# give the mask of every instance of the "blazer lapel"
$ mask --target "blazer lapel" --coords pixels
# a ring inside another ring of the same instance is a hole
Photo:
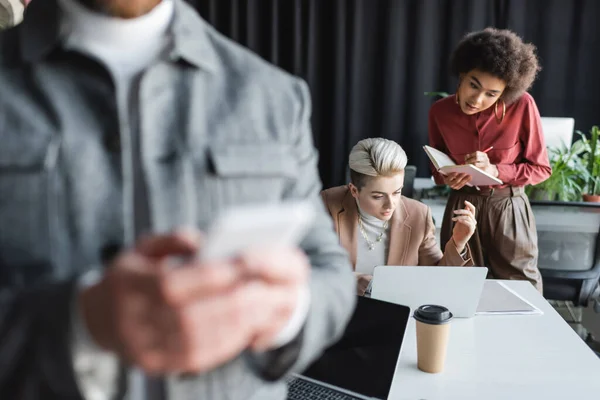
[[[357,245],[356,236],[358,217],[358,212],[355,200],[352,196],[349,190],[348,190],[342,201],[342,207],[337,216],[337,221],[339,232],[340,243],[344,248],[349,249],[349,253],[352,265],[354,271],[356,267],[356,261]]]
[[[390,228],[390,238],[387,265],[404,265],[410,241],[410,237],[412,229],[410,225],[406,224],[408,213],[403,201],[401,200],[392,217]]]

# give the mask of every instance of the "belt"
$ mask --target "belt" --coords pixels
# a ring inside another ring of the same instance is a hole
[[[486,187],[480,187],[478,191],[475,187],[470,187],[466,186],[456,192],[463,193],[473,195],[477,195],[487,197],[516,197],[521,195],[525,193],[524,187],[520,186],[510,186],[502,188]]]

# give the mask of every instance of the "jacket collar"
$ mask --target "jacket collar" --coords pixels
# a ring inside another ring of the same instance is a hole
[[[22,60],[27,63],[33,63],[39,61],[48,55],[59,45],[60,31],[60,17],[61,13],[56,0],[33,1],[25,12],[24,19],[19,27],[21,44],[20,48]]]
[[[387,265],[404,265],[404,263],[410,242],[412,227],[407,223],[409,215],[402,197],[394,213],[390,222],[390,229],[389,248],[387,261]]]
[[[342,200],[342,205],[341,209],[338,213],[337,218],[340,243],[344,248],[349,250],[349,253],[354,271],[356,269],[357,249],[357,238],[356,240],[358,217],[358,210],[356,202],[349,189],[348,188]]]
[[[174,0],[175,10],[171,30],[174,42],[174,46],[170,56],[171,61],[182,60],[195,67],[204,69],[214,73],[217,69],[218,58],[209,36],[209,31],[213,29],[188,5],[182,0]],[[61,46],[63,37],[60,8],[56,0],[45,0],[41,1],[33,1],[27,9],[20,31],[21,39],[21,59],[27,63],[35,63],[44,59],[54,50]]]
[[[412,228],[407,222],[409,215],[403,200],[401,199],[390,221],[390,228],[389,232],[390,238],[387,265],[403,265],[409,245]],[[344,248],[349,249],[350,258],[354,269],[356,269],[357,249],[357,241],[358,207],[348,188],[343,198],[341,208],[337,216],[337,221],[340,243]]]

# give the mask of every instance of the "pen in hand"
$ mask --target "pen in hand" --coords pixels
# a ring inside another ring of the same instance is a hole
[[[493,146],[491,146],[481,152],[486,153],[487,153],[493,149]],[[480,188],[476,185],[472,185],[468,183],[467,184],[467,185],[472,187],[476,189],[478,191],[480,191]],[[468,156],[472,156],[476,154],[477,153],[475,153],[468,155],[466,158],[465,156],[465,161],[469,158]]]
[[[494,148],[492,147],[494,146],[491,146],[489,147],[481,152],[486,153],[487,153]],[[476,190],[480,191],[480,188],[478,186],[474,186]]]
[[[493,149],[494,147],[495,146],[491,146],[486,149],[480,152],[484,153],[487,153]],[[473,153],[468,155],[465,157],[465,161],[469,156],[472,156],[476,154],[477,153]]]

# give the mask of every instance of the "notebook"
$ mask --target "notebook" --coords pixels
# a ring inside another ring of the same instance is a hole
[[[446,154],[432,147],[425,145],[427,146],[422,146],[436,169],[440,174],[445,175],[453,172],[460,173],[465,173],[471,176],[472,180],[466,185],[471,186],[494,186],[503,184],[503,182],[473,165],[469,164],[458,165]]]
[[[493,280],[486,280],[476,312],[477,315],[491,315],[495,314],[499,315],[516,314],[542,314],[544,313],[501,282]]]

